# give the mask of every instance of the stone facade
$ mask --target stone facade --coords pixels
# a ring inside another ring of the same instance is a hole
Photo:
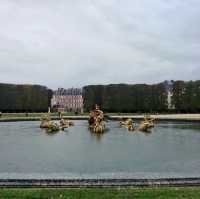
[[[58,111],[77,112],[82,112],[83,110],[83,104],[82,89],[76,88],[65,89],[63,88],[58,88],[58,90],[54,91],[53,98],[52,96],[51,102],[51,106],[55,111],[55,109]]]

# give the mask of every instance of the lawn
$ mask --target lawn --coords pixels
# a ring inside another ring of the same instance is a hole
[[[0,121],[21,121],[36,120],[40,120],[42,116],[48,114],[46,113],[1,113],[0,116]],[[80,113],[76,114],[72,112],[66,112],[62,113],[62,116],[66,117],[75,116],[88,116],[88,113]],[[51,113],[50,116],[51,114],[51,119],[59,119],[59,114],[57,113]]]
[[[46,113],[2,113],[1,116],[1,118],[11,118],[15,117],[13,118],[28,117],[40,117],[45,114],[48,114]],[[74,116],[78,115],[76,116],[88,115],[88,113],[80,113],[76,114],[73,112],[63,112],[62,115],[65,116]],[[58,117],[59,115],[56,111],[55,113],[51,113],[51,116],[56,116]]]
[[[63,199],[101,199],[137,199],[142,199],[146,198],[151,199],[168,199],[166,198],[172,199],[176,198],[177,199],[200,199],[200,187],[185,187],[180,188],[172,187],[160,187],[158,188],[85,188],[63,189],[44,189],[40,188],[38,189],[32,188],[24,189],[18,188],[20,189],[9,189],[5,188],[0,189],[0,199],[58,199],[56,198]]]

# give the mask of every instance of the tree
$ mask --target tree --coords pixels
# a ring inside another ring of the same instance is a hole
[[[24,85],[4,84],[0,84],[0,91],[1,95],[0,100],[0,110],[2,111],[17,112],[22,111],[20,112],[33,111],[37,112],[40,111],[47,111],[49,106],[50,106],[50,99],[52,92],[44,86],[36,85]]]
[[[154,85],[138,84],[134,85],[122,84],[98,85],[91,85],[83,87],[84,107],[85,111],[89,111],[89,110],[93,109],[94,104],[99,104],[104,111],[111,112],[140,112],[161,111],[165,111],[167,108],[167,93],[164,85],[165,84],[162,83]]]

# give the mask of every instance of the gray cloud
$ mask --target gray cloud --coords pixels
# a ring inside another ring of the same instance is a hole
[[[200,72],[200,29],[198,21],[200,17],[200,1],[196,0],[155,0],[151,1],[147,0],[84,0],[86,1],[76,0],[1,0],[0,5],[0,82],[25,83],[32,83],[43,84],[53,88],[60,86],[64,87],[81,86],[88,84],[125,83],[152,83],[162,81],[166,79],[199,79]]]

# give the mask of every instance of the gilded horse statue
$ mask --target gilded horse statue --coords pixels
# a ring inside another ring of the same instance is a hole
[[[60,126],[61,130],[64,130],[65,128],[69,128],[69,127],[74,125],[74,123],[72,121],[66,120],[63,118],[61,118],[60,122]]]
[[[51,119],[50,114],[44,114],[46,115],[42,115],[41,120],[40,128],[48,128],[49,124],[50,126]]]
[[[57,123],[51,120],[50,113],[50,112],[44,115],[42,115],[41,120],[40,128],[43,128],[47,129],[47,132],[55,132],[61,130],[65,130],[63,129],[70,127],[68,126],[73,126],[74,124],[73,122],[66,120],[65,120],[62,118],[61,117],[60,124]]]
[[[154,127],[154,124],[155,118],[151,118],[150,116],[145,116],[143,121],[141,122],[139,127],[138,130],[142,131],[146,131],[146,132],[150,130],[150,129]]]
[[[127,128],[129,131],[134,131],[135,129],[133,121],[131,118],[126,119],[125,121],[121,121],[120,124],[120,126]]]

